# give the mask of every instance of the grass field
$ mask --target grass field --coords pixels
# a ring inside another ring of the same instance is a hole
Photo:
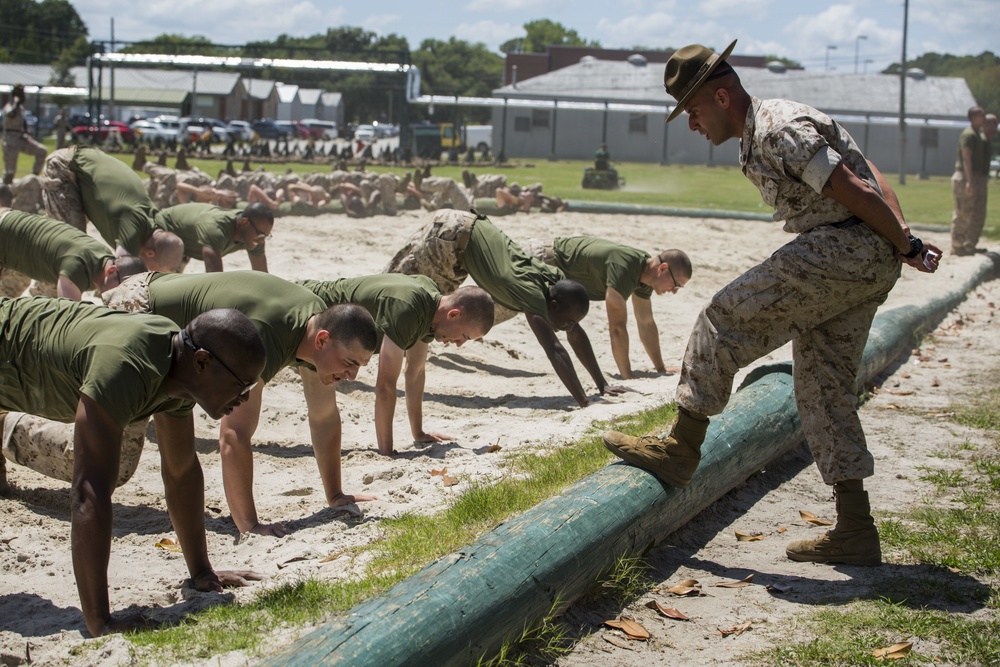
[[[626,182],[625,188],[615,191],[583,189],[581,183],[584,169],[592,163],[585,161],[536,161],[514,158],[501,167],[488,164],[433,167],[433,174],[462,180],[461,171],[466,168],[478,174],[499,172],[523,185],[541,181],[545,193],[572,200],[596,201],[656,206],[764,213],[772,212],[761,200],[756,190],[736,167],[712,167],[685,165],[663,165],[644,163],[616,163],[615,167]],[[923,180],[908,174],[905,185],[899,185],[899,174],[885,173],[886,177],[894,188],[909,222],[936,225],[950,225],[953,202],[950,177],[936,176]],[[992,179],[984,238],[1000,241],[1000,179]],[[262,165],[268,170],[282,172],[290,168],[300,174],[330,169],[327,164],[305,163],[272,163]],[[219,160],[189,159],[191,165],[215,176],[225,164]],[[414,168],[375,165],[367,167],[373,171],[392,171],[400,175]],[[31,160],[23,154],[18,163],[18,176],[30,173]],[[131,165],[132,154],[119,154],[121,159]],[[236,169],[241,168],[242,162],[236,161]],[[52,150],[51,140],[45,145]]]

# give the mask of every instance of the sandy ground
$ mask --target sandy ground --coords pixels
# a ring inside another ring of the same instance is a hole
[[[255,439],[256,499],[262,521],[282,521],[295,532],[283,540],[254,536],[239,541],[223,496],[216,422],[196,412],[197,437],[206,483],[208,541],[213,564],[220,569],[250,568],[267,575],[267,581],[227,594],[244,601],[263,588],[305,576],[346,577],[358,568],[348,549],[372,539],[381,517],[438,511],[475,480],[491,480],[500,474],[499,457],[517,449],[553,446],[582,434],[594,422],[672,400],[677,377],[653,375],[631,323],[633,365],[643,376],[623,383],[635,391],[579,409],[557,378],[522,317],[459,349],[432,344],[425,401],[425,428],[453,435],[454,442],[417,447],[411,444],[402,400],[395,421],[396,459],[376,455],[373,419],[374,362],[353,382],[341,384],[338,398],[344,422],[344,490],[378,495],[378,500],[337,512],[326,507],[311,450],[298,374],[285,370],[265,389],[262,419]],[[688,624],[660,621],[639,602],[625,610],[647,624],[655,640],[620,649],[604,641],[599,623],[622,610],[573,608],[569,617],[595,630],[562,665],[697,664],[726,665],[743,649],[768,643],[778,633],[776,621],[836,600],[873,592],[878,582],[866,573],[784,562],[783,543],[817,533],[797,518],[800,507],[830,517],[833,503],[806,455],[799,451],[742,486],[666,541],[653,557],[665,582],[692,577],[707,583],[759,573],[755,583],[787,582],[793,589],[781,598],[760,587],[712,590],[712,596],[672,603],[694,619]],[[129,662],[129,646],[119,637],[95,646],[86,637],[70,560],[67,485],[9,465],[14,496],[0,500],[0,664],[60,664],[109,665]],[[864,409],[864,418],[878,462],[872,504],[889,512],[929,495],[929,488],[917,483],[915,468],[938,450],[977,436],[928,414],[941,411],[1000,347],[992,320],[995,287],[987,286],[960,309],[965,326],[950,325],[922,355],[905,359],[884,385],[898,391],[879,393]],[[681,293],[652,299],[667,366],[677,366],[697,311],[716,290],[790,238],[777,224],[747,221],[569,213],[520,215],[494,219],[515,240],[582,234],[596,234],[649,250],[679,246],[691,255],[696,272]],[[112,609],[140,608],[169,621],[219,599],[182,587],[186,572],[181,555],[156,548],[157,541],[173,536],[164,503],[153,432],[136,476],[115,494],[114,540],[109,571]],[[289,279],[332,279],[378,272],[404,239],[427,220],[426,212],[356,221],[341,217],[280,218],[267,254],[272,273]],[[983,257],[949,259],[935,278],[906,271],[886,307],[925,299],[965,279]],[[616,382],[603,303],[594,303],[585,324],[604,372]],[[714,631],[753,619],[753,630],[724,640]],[[735,543],[733,529],[767,534],[764,541]],[[460,482],[448,488],[430,471],[444,467]],[[245,257],[229,256],[226,269],[249,268]],[[784,347],[760,362],[788,359],[790,349]],[[944,235],[924,232],[923,237],[946,246]],[[246,662],[241,656],[227,656],[226,665]],[[203,270],[194,261],[188,272]],[[494,443],[501,452],[485,452]]]

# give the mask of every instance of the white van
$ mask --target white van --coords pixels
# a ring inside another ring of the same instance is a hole
[[[488,149],[492,150],[492,125],[467,125],[464,129],[464,139],[463,143],[466,147],[474,149],[481,153]]]

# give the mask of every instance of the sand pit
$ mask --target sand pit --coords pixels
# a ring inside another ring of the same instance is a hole
[[[218,424],[196,410],[196,436],[205,474],[209,552],[214,566],[221,569],[251,568],[268,576],[264,582],[231,593],[237,600],[249,599],[259,589],[306,576],[349,577],[357,566],[349,555],[323,563],[324,557],[372,539],[378,519],[406,512],[434,513],[474,481],[488,481],[499,475],[499,458],[513,450],[554,446],[583,433],[592,423],[672,400],[677,375],[655,375],[630,321],[632,363],[640,378],[622,382],[616,378],[603,303],[594,303],[584,324],[606,377],[633,390],[619,397],[601,399],[578,362],[576,368],[595,403],[580,409],[556,376],[522,317],[498,326],[486,339],[457,348],[431,344],[424,409],[424,428],[453,436],[455,441],[422,447],[411,444],[403,400],[398,403],[395,424],[396,459],[387,459],[376,454],[373,414],[376,360],[361,372],[357,381],[342,383],[337,394],[343,420],[344,492],[375,494],[378,500],[340,510],[327,509],[311,448],[299,375],[285,369],[265,388],[261,421],[254,442],[255,496],[262,521],[283,521],[294,533],[283,539],[255,536],[239,541],[223,496],[217,440]],[[78,650],[87,640],[69,556],[69,486],[11,464],[12,497],[0,499],[0,663],[23,662],[27,645],[33,664],[117,664],[129,661],[128,644],[116,637],[95,652]],[[691,255],[695,275],[679,294],[654,297],[653,306],[666,365],[678,366],[688,333],[701,306],[720,287],[791,238],[776,223],[730,220],[566,213],[522,214],[493,219],[515,240],[584,234],[598,235],[649,250],[678,247]],[[149,442],[135,477],[115,493],[114,539],[109,570],[112,609],[142,608],[164,621],[210,604],[218,597],[181,588],[187,573],[181,556],[155,547],[156,542],[173,535],[166,512],[154,442]],[[290,279],[331,279],[377,273],[406,238],[429,218],[427,212],[407,212],[398,216],[354,220],[341,216],[279,218],[267,251],[271,273]],[[948,259],[939,275],[931,277],[906,269],[886,307],[921,300],[964,279],[981,258]],[[907,419],[906,414],[881,414],[871,440],[897,439],[891,419]],[[811,480],[792,493],[819,501],[825,493],[812,466],[804,467]],[[445,466],[460,483],[447,488],[430,471]],[[769,564],[782,552],[775,543],[754,553]],[[249,268],[245,256],[227,256],[227,270]],[[790,358],[789,348],[782,348],[759,363]],[[944,234],[922,233],[923,238],[946,246]],[[200,262],[192,262],[187,272],[202,271]],[[486,453],[493,443],[501,445],[501,452]],[[965,371],[971,374],[977,365],[971,358]],[[246,660],[232,655],[234,665]]]

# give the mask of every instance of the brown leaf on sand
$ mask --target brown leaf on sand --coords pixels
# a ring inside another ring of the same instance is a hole
[[[604,625],[620,630],[630,639],[644,641],[649,639],[651,635],[643,626],[633,620],[626,617],[604,621]]]
[[[732,635],[737,637],[752,627],[752,621],[748,621],[740,625],[736,625],[727,629],[719,628],[716,634],[726,637]]]
[[[494,453],[499,451],[503,448],[497,443],[495,443],[491,445],[486,449],[486,453]]]
[[[787,528],[785,527],[779,527],[776,532],[781,533],[783,533],[787,531]]]
[[[661,614],[671,619],[686,621],[690,619],[676,608],[670,608],[666,607],[658,601],[654,600],[651,600],[644,605],[649,608],[657,610]]]
[[[729,582],[721,582],[714,584],[715,587],[732,588],[739,588],[751,585],[754,576],[753,572],[742,580]]]
[[[455,477],[448,475],[443,475],[442,479],[444,487],[450,487],[458,484],[459,480]]]
[[[932,380],[931,385],[932,387],[936,387],[940,386],[940,381],[936,378]]]
[[[667,592],[677,596],[698,596],[703,594],[700,583],[696,580],[690,579],[686,579],[667,589]]]
[[[343,550],[339,550],[330,554],[319,561],[321,563],[325,563],[333,561],[337,559],[346,552]]]
[[[629,646],[627,641],[620,638],[612,634],[605,634],[601,637],[609,643],[620,648],[631,650],[635,650],[630,646]]]
[[[821,526],[828,526],[833,525],[832,522],[819,518],[814,514],[808,511],[804,510],[800,510],[800,514],[801,518],[810,523]]]
[[[154,545],[158,548],[172,552],[178,553],[182,553],[182,548],[177,542],[170,538],[163,538],[158,542]]]
[[[447,468],[443,468],[441,469],[432,469],[431,472],[431,476],[444,476],[447,472]]]
[[[873,656],[880,659],[902,659],[906,657],[910,651],[912,644],[911,642],[901,642],[891,646],[877,649],[872,652]]]
[[[765,539],[765,535],[753,535],[741,532],[742,531],[735,531],[736,540],[740,542],[759,541]]]

